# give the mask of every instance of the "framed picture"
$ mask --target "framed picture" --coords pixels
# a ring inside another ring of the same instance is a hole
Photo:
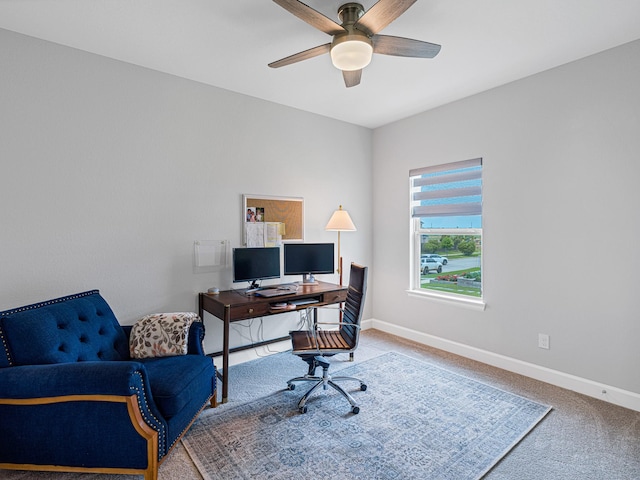
[[[281,223],[280,230],[283,241],[304,241],[304,199],[300,197],[284,197],[253,195],[245,194],[243,197],[243,214],[244,218],[243,223],[256,223],[260,222]]]
[[[263,221],[262,219],[258,217],[257,207],[248,207],[246,210],[246,219],[245,221],[249,223],[254,223]],[[264,214],[263,210],[265,209],[261,209],[262,211],[262,215]]]

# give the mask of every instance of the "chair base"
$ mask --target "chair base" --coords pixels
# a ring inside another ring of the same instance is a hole
[[[295,386],[294,382],[311,382],[315,383],[305,394],[298,403],[298,408],[301,413],[307,413],[307,402],[311,395],[321,387],[325,390],[330,386],[337,391],[348,400],[351,406],[351,412],[358,415],[360,408],[354,398],[340,386],[334,382],[343,381],[354,381],[360,383],[360,391],[366,391],[367,385],[359,379],[353,377],[341,376],[333,377],[328,373],[329,363],[325,358],[318,356],[313,358],[315,365],[322,367],[323,373],[322,378],[312,374],[308,374],[304,376],[294,378],[288,381],[287,384],[289,390],[294,390]]]

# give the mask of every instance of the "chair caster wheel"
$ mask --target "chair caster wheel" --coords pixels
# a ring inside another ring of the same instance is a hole
[[[367,389],[367,385],[365,384],[361,384],[360,389],[362,391],[366,391]]]
[[[299,411],[302,415],[303,414],[307,413],[307,406],[305,405],[306,406],[299,407]]]
[[[288,390],[295,390],[295,384],[288,384]]]
[[[352,407],[352,410],[351,410],[353,414],[358,414],[360,410],[361,409],[357,406]]]

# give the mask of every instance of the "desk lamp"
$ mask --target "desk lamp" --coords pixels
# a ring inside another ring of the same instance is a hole
[[[347,211],[343,209],[341,204],[338,210],[335,211],[331,217],[325,228],[326,231],[338,231],[338,264],[339,282],[342,286],[342,258],[340,252],[340,233],[343,231],[355,231],[357,230]]]

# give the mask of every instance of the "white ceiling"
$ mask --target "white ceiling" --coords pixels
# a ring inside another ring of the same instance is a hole
[[[13,31],[296,108],[367,127],[373,128],[506,83],[640,38],[640,0],[418,0],[405,14],[379,33],[418,39],[443,45],[440,54],[435,59],[417,59],[375,55],[370,65],[364,69],[361,85],[346,89],[340,71],[332,66],[329,56],[325,55],[277,69],[266,67],[269,62],[330,41],[330,37],[300,20],[269,0],[0,0],[0,28]],[[349,0],[305,0],[308,5],[338,22],[337,8]],[[376,0],[361,0],[367,10]]]

